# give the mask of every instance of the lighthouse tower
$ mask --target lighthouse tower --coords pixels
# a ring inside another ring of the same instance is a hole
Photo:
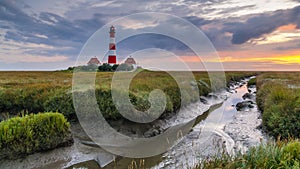
[[[109,33],[110,35],[109,51],[108,62],[108,64],[115,64],[117,63],[116,52],[115,37],[115,28],[116,27],[112,26],[111,25]]]

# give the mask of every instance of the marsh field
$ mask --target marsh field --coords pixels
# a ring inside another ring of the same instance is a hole
[[[63,114],[68,118],[72,118],[75,112],[72,105],[72,81],[73,73],[67,72],[61,72],[0,72],[0,110],[2,118],[13,116],[22,112],[35,113],[49,111],[57,111]],[[133,103],[138,108],[142,110],[149,108],[147,101],[147,97],[153,89],[162,89],[168,96],[168,106],[166,111],[175,111],[180,105],[180,92],[177,83],[169,74],[162,72],[142,71],[133,78],[130,84],[129,93]],[[98,94],[102,96],[105,100],[99,97],[98,101],[104,104],[103,109],[104,116],[108,118],[118,118],[118,113],[114,109],[110,97],[113,72],[97,72],[95,80],[95,89]],[[191,96],[190,100],[192,101],[193,97],[203,96],[211,92],[209,77],[207,73],[199,72],[194,72],[195,78],[193,79],[185,79],[185,73],[177,72],[178,77],[184,79],[187,87],[191,87],[191,85],[197,85],[199,93],[197,96]],[[236,81],[246,76],[250,76],[256,73],[250,72],[243,73],[241,72],[228,72],[226,75],[226,82]],[[94,73],[88,72],[83,72],[83,77],[94,76]],[[126,79],[126,72],[123,78]],[[82,81],[86,81],[88,79],[82,79]],[[220,82],[225,84],[225,80]],[[194,80],[196,84],[191,84]]]
[[[194,102],[201,96],[206,96],[217,90],[228,89],[230,85],[247,77],[257,76],[248,81],[248,86],[256,85],[257,89],[256,96],[256,104],[261,113],[262,124],[261,129],[270,139],[268,143],[250,149],[245,153],[237,153],[234,157],[224,151],[221,155],[209,157],[197,165],[196,163],[194,168],[300,168],[300,144],[298,140],[300,136],[300,72],[226,72],[225,77],[226,81],[219,80],[220,88],[211,89],[210,78],[206,72],[193,72],[194,78],[190,79],[186,78],[183,72],[174,72],[181,78],[187,92],[192,88],[198,88],[197,92],[193,92],[184,96],[185,103],[181,103],[182,99],[178,83],[168,73],[142,70],[132,79],[129,89],[129,97],[131,102],[138,111],[147,111],[151,106],[148,100],[149,94],[153,89],[161,89],[166,95],[166,107],[160,119],[177,111],[181,105],[188,105]],[[0,158],[13,161],[38,152],[44,152],[59,147],[72,145],[72,138],[70,128],[78,121],[76,115],[72,99],[72,92],[73,73],[60,71],[46,72],[19,72],[0,72]],[[115,106],[111,94],[111,83],[114,72],[97,72],[95,80],[95,92],[100,110],[105,118],[109,121],[117,121],[122,118]],[[139,165],[131,168],[144,168]],[[82,72],[87,74],[91,72]]]

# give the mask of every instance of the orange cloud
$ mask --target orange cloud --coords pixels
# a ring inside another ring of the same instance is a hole
[[[286,31],[291,31],[296,30],[296,26],[298,25],[292,24],[287,24],[289,25],[285,25],[277,28],[278,31],[283,31],[281,32]]]

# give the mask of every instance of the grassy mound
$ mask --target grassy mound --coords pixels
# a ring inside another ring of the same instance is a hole
[[[233,158],[225,153],[224,153],[215,157],[213,157],[209,160],[204,161],[196,166],[195,169],[205,168],[209,169],[216,168],[233,169],[238,168],[240,169],[259,168],[300,168],[300,141],[292,141],[287,143],[279,141],[276,143],[261,144],[260,146],[251,148],[245,155],[239,154]]]
[[[0,158],[9,158],[11,159],[38,152],[51,149],[60,146],[68,145],[73,142],[70,130],[70,125],[62,114],[58,113],[44,113],[40,114],[33,114],[27,115],[23,117],[19,117],[11,118],[7,120],[0,123]]]
[[[293,137],[294,138],[300,138],[300,100],[299,89],[294,89],[288,88],[285,84],[273,82],[265,82],[259,89],[257,95],[257,102],[258,106],[263,112],[262,118],[263,120],[263,124],[267,131],[271,136],[285,138]]]

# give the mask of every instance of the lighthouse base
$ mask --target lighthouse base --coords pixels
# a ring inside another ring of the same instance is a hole
[[[116,60],[116,56],[112,55],[108,56],[108,64],[116,64],[117,63]]]

